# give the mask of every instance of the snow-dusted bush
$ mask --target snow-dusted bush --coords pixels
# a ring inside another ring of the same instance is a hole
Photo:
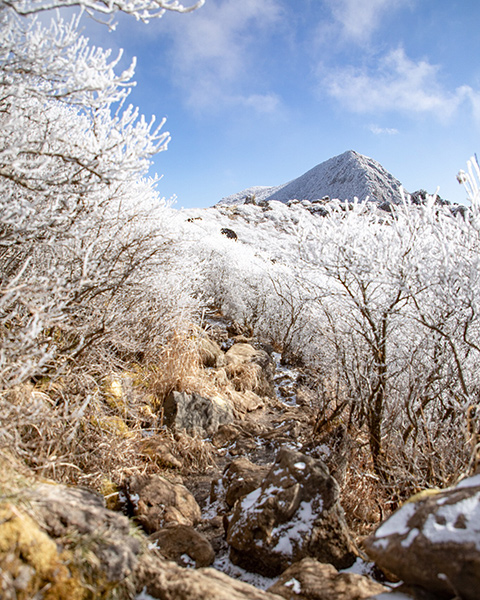
[[[231,247],[209,257],[208,278],[213,296],[227,313],[255,326],[256,332],[283,346],[284,355],[297,355],[318,374],[318,398],[323,398],[326,389],[334,410],[360,442],[366,442],[377,476],[390,483],[396,480],[406,493],[426,485],[445,485],[474,466],[478,427],[477,405],[480,381],[479,308],[480,286],[478,218],[478,169],[472,162],[467,173],[459,175],[467,185],[473,206],[461,212],[435,202],[434,196],[420,206],[406,201],[386,213],[373,203],[330,203],[327,216],[318,217],[299,206],[286,207],[271,202],[267,211],[251,206],[230,209],[236,231],[246,223],[243,252],[252,254],[243,261],[233,258],[237,248]]]
[[[21,19],[11,10],[4,7],[0,11],[0,68],[2,72],[2,94],[0,102],[0,231],[2,352],[0,362],[0,377],[3,385],[18,383],[52,368],[60,355],[72,359],[95,341],[113,331],[120,338],[121,326],[159,293],[154,281],[171,244],[161,231],[164,203],[155,190],[154,182],[141,179],[153,154],[165,149],[169,135],[144,120],[132,107],[123,107],[133,69],[116,76],[114,71],[117,61],[110,59],[109,52],[92,48],[79,33],[78,18],[67,22],[57,18],[46,28],[34,19]]]

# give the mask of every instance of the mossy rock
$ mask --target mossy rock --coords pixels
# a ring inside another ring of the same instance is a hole
[[[122,416],[126,416],[128,411],[128,404],[124,389],[124,384],[121,377],[113,375],[105,378],[103,390],[106,402],[110,408]]]
[[[119,498],[119,488],[114,482],[107,478],[104,478],[101,483],[100,488],[100,492],[104,497],[106,506],[108,509],[116,511],[121,510],[121,504]]]
[[[41,530],[31,517],[12,504],[1,504],[0,509],[0,569],[3,581],[2,590],[4,600],[28,600],[37,595],[45,600],[82,600],[87,598],[85,589],[76,575],[71,572],[67,566],[70,557],[67,552],[60,553],[55,543],[46,533]]]
[[[122,418],[118,416],[111,416],[106,415],[99,417],[91,417],[91,423],[106,433],[111,434],[118,437],[127,438],[133,437],[133,433],[128,427],[128,426]]]

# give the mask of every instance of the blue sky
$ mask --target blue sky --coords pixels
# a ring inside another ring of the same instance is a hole
[[[190,14],[167,13],[163,18],[144,24],[122,16],[114,33],[85,19],[86,35],[98,46],[124,49],[125,61],[137,56],[136,85],[129,99],[148,117],[167,118],[166,127],[172,137],[168,151],[157,155],[151,173],[164,174],[158,189],[166,197],[177,195],[176,208],[211,206],[225,196],[254,185],[277,185],[287,182],[325,160],[351,149],[376,159],[411,191],[423,188],[456,202],[465,202],[465,192],[456,180],[456,174],[476,151],[480,154],[480,2],[476,0],[206,0],[204,7]]]

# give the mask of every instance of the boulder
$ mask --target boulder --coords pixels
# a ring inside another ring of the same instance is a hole
[[[232,508],[237,500],[242,498],[260,486],[270,467],[256,465],[246,458],[242,457],[231,462],[225,469],[221,479],[222,485],[225,491],[225,501],[228,507]]]
[[[14,502],[0,504],[0,595],[3,600],[26,600],[30,598],[40,598],[60,600],[77,600],[96,597],[105,597],[115,588],[122,594],[136,569],[141,549],[139,539],[130,535],[130,525],[127,517],[106,509],[103,497],[85,489],[54,484],[41,483],[27,489],[20,490],[13,496]]]
[[[246,414],[265,408],[265,399],[261,397],[256,393],[248,389],[241,392],[234,390],[229,390],[228,395],[232,402],[235,411],[240,419]]]
[[[268,591],[276,594],[288,600],[363,600],[369,598],[373,595],[387,592],[388,588],[363,575],[345,572],[339,573],[333,565],[321,563],[311,558],[306,558],[294,564],[282,573],[278,580]]]
[[[201,510],[195,499],[185,486],[171,482],[158,475],[139,475],[131,477],[127,482],[126,494],[130,509],[139,524],[144,528],[147,533],[153,533],[163,528],[166,524],[170,523],[194,526],[201,520]]]
[[[205,398],[196,393],[190,394],[183,392],[172,391],[166,399],[163,407],[165,424],[172,429],[179,431],[184,430],[188,433],[193,435],[197,434],[203,437],[208,437],[213,435],[221,425],[231,423],[234,419],[233,409],[228,401],[217,396],[213,398]]]
[[[0,506],[0,597],[4,600],[21,600],[40,597],[43,590],[47,589],[51,595],[57,600],[80,600],[83,596],[84,589],[78,576],[74,575],[69,568],[70,556],[66,556],[51,537],[44,531],[40,527],[32,517],[15,505],[3,502]]]
[[[195,570],[182,568],[173,562],[162,561],[158,558],[147,555],[143,558],[136,573],[136,586],[137,592],[145,592],[151,597],[165,600],[283,600],[280,596],[260,590],[251,585],[230,577],[212,568],[199,569]]]
[[[220,426],[217,431],[212,438],[212,445],[217,449],[224,448],[234,443],[237,438],[241,435],[241,431],[240,427],[236,424],[231,423],[224,425]]]
[[[174,446],[174,441],[171,439],[165,438],[160,435],[154,435],[151,436],[142,440],[140,447],[142,453],[147,456],[157,465],[164,469],[174,469],[181,470],[183,466],[182,462],[176,457],[172,453]]]
[[[208,567],[212,564],[215,558],[215,554],[211,545],[207,538],[201,533],[197,532],[193,527],[185,525],[171,525],[151,535],[150,539],[156,546],[164,557],[171,560],[182,566]]]
[[[415,586],[419,586],[446,598],[454,596],[467,600],[478,599],[480,587],[480,475],[462,481],[455,487],[440,491],[421,493],[408,501],[363,542],[369,556],[383,569],[390,571],[406,583]]]
[[[61,538],[74,534],[83,536],[83,543],[96,558],[95,560],[101,567],[102,576],[109,582],[119,582],[126,578],[132,571],[136,563],[136,557],[140,550],[140,545],[138,540],[130,536],[130,521],[124,516],[106,508],[104,497],[83,488],[51,484],[40,484],[26,494],[49,536],[53,538]]]
[[[323,462],[287,448],[281,448],[273,465],[259,487],[236,503],[228,526],[227,537],[232,562],[248,570],[268,576],[276,576],[292,563],[309,556],[333,564],[338,568],[346,568],[355,562],[355,548],[346,526],[344,514],[339,502],[339,486],[329,473]]]
[[[227,374],[238,391],[252,391],[261,396],[275,396],[274,385],[275,364],[266,351],[256,349],[251,345],[247,343],[236,343],[225,353],[226,367]]]

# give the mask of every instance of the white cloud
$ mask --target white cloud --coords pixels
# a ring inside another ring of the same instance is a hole
[[[376,70],[347,68],[332,70],[323,77],[322,87],[333,97],[351,111],[361,113],[374,113],[390,111],[398,111],[411,114],[432,114],[441,119],[447,119],[453,115],[464,101],[471,96],[472,90],[467,86],[460,87],[451,92],[443,88],[438,78],[439,67],[426,61],[414,62],[407,57],[403,49],[399,48],[390,52],[380,60]]]
[[[271,108],[276,104],[270,94],[247,94],[243,97],[239,95],[239,88],[254,86],[250,81],[250,76],[254,69],[255,54],[261,45],[262,36],[278,22],[281,14],[279,0],[209,0],[203,8],[179,20],[172,21],[173,48],[172,59],[175,82],[185,90],[187,103],[201,108],[235,102],[265,111],[267,105]]]
[[[249,96],[241,99],[241,102],[247,106],[253,108],[257,112],[266,114],[270,113],[276,113],[280,107],[281,103],[279,97],[275,94],[253,94]]]
[[[399,133],[399,131],[395,128],[383,128],[377,125],[373,124],[369,126],[369,128],[372,133],[376,135],[395,135]]]
[[[465,92],[469,99],[472,105],[472,110],[475,121],[480,124],[480,92],[473,91],[469,86],[465,86]]]
[[[411,4],[411,0],[327,0],[336,23],[340,28],[342,36],[348,39],[357,42],[363,42],[369,39],[372,33],[379,27],[381,22],[387,11],[392,11],[402,6]]]

